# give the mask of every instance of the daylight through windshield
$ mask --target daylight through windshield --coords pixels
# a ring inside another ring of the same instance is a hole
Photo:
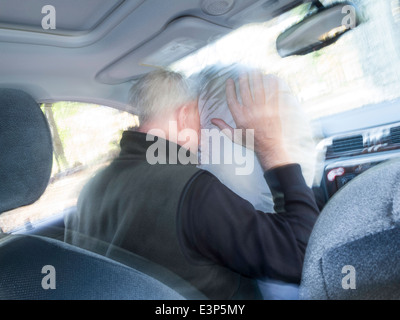
[[[304,17],[309,10],[310,4],[305,4],[293,10],[266,23],[247,25],[191,55],[182,59],[170,66],[175,70],[190,74],[195,73],[210,65],[217,64],[229,64],[237,62],[250,66],[258,67],[268,73],[275,74],[285,79],[311,118],[315,119],[372,104],[397,99],[400,95],[400,44],[397,40],[400,35],[400,0],[384,1],[366,0],[368,1],[353,1],[363,13],[363,23],[358,27],[344,35],[333,45],[307,55],[282,58],[278,55],[276,48],[276,40],[280,33]]]

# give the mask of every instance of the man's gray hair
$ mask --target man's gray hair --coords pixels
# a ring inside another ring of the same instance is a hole
[[[139,116],[140,125],[170,114],[184,105],[190,102],[197,100],[197,95],[196,86],[182,75],[175,72],[163,69],[159,69],[151,72],[139,79],[132,87],[130,91],[130,95],[129,104],[133,112]]]

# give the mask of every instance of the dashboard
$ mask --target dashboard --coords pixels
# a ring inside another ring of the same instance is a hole
[[[349,182],[369,169],[385,161],[400,157],[400,100],[366,107],[319,120],[319,124],[325,137],[318,144],[318,150],[324,154],[324,160],[321,183],[319,187],[319,201],[325,203],[340,189]]]

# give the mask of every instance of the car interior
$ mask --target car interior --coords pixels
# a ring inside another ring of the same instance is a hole
[[[201,300],[207,298],[189,284],[165,269],[118,247],[102,255],[101,242],[97,253],[64,242],[64,220],[76,212],[77,197],[85,182],[117,155],[122,131],[139,125],[137,116],[127,112],[129,90],[139,77],[160,67],[166,67],[189,76],[217,63],[231,64],[237,62],[259,67],[284,79],[301,103],[312,124],[318,159],[312,188],[321,212],[310,238],[304,263],[299,298],[304,300],[355,299],[400,299],[400,102],[400,0],[383,1],[365,0],[342,1],[288,0],[90,0],[71,1],[52,0],[0,0],[0,299],[38,300],[55,299]],[[53,265],[57,273],[57,290],[43,290],[44,266]],[[351,266],[356,271],[357,289],[344,288],[345,266]],[[160,273],[167,281],[158,281]]]

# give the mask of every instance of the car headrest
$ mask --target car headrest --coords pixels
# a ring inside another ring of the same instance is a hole
[[[52,140],[50,130],[46,119],[39,106],[32,97],[22,91],[13,89],[0,89],[0,209],[0,213],[33,203],[42,195],[47,186],[51,173],[53,154]]]
[[[300,299],[400,299],[400,231],[400,159],[386,162],[370,169],[347,184],[332,198],[322,212],[312,232],[307,249],[304,263],[302,281],[300,288]]]

